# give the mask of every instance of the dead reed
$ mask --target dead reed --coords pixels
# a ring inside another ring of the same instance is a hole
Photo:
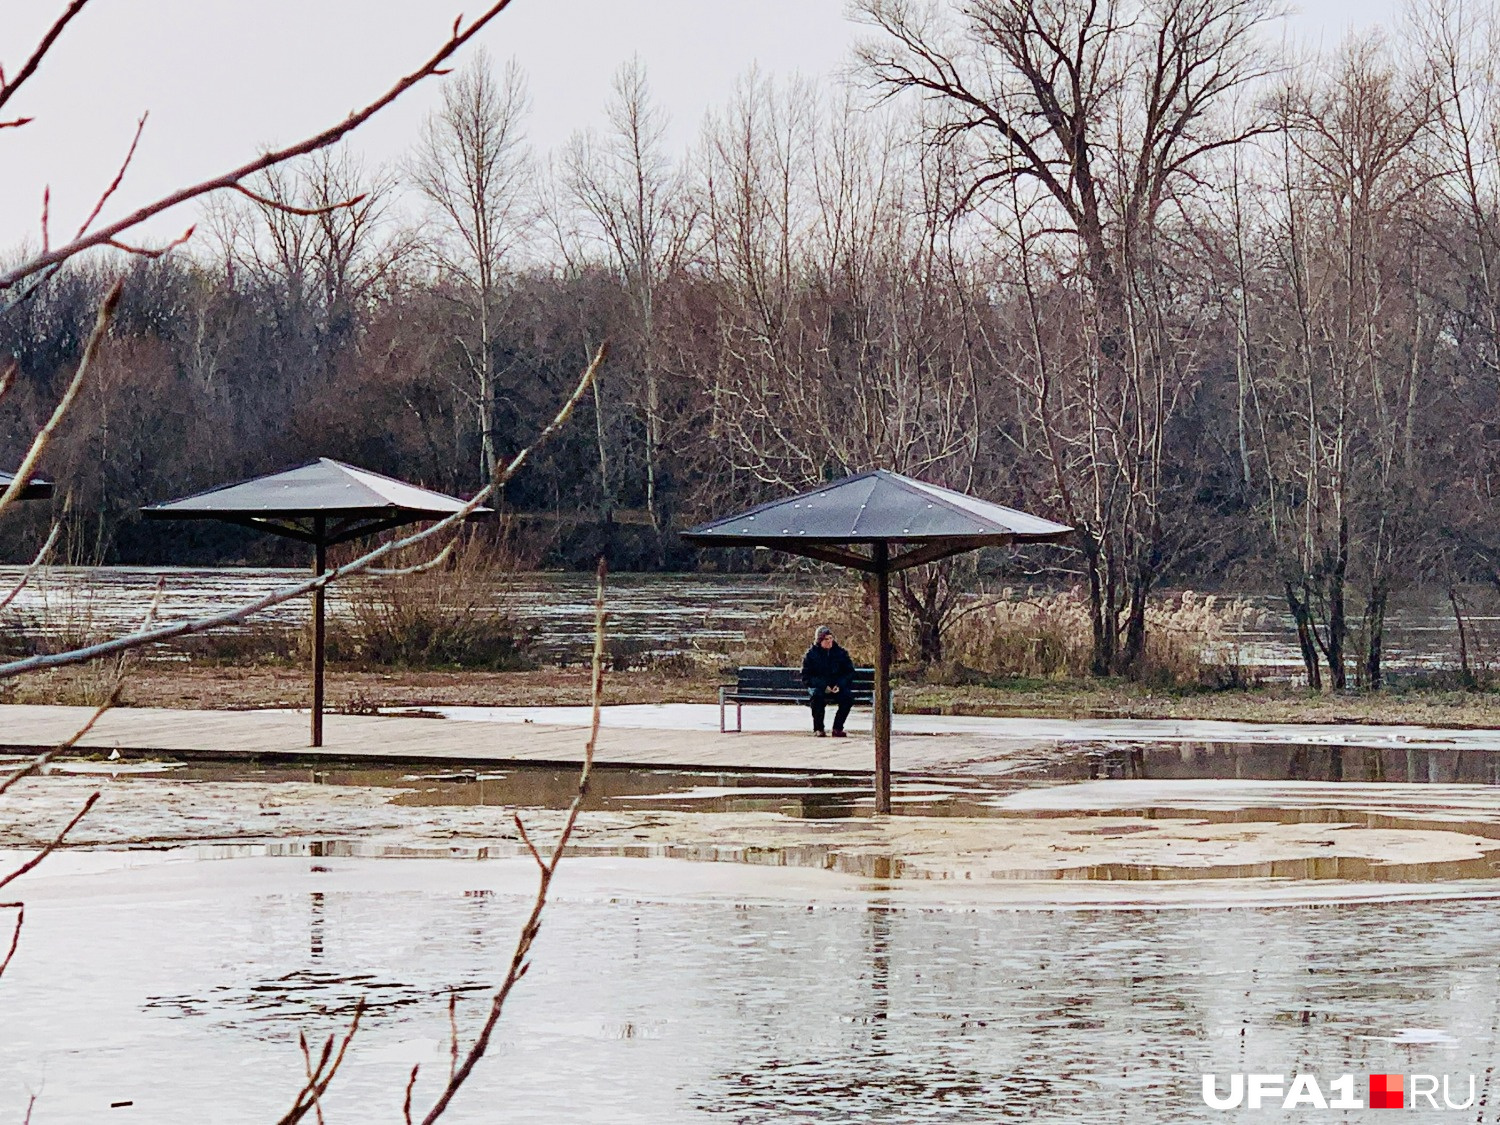
[[[922,670],[928,679],[1065,679],[1089,676],[1093,636],[1087,602],[1080,592],[1005,589],[994,595],[972,597],[953,617],[944,633],[945,665]],[[1137,678],[1166,686],[1243,686],[1255,677],[1246,666],[1235,636],[1261,612],[1247,602],[1185,590],[1161,596],[1149,609],[1146,651]],[[818,624],[828,624],[860,663],[871,660],[875,645],[873,616],[858,587],[825,592],[810,599],[787,603],[770,616],[741,656],[745,663],[799,665]],[[898,611],[893,627],[897,664],[913,660],[909,624]]]

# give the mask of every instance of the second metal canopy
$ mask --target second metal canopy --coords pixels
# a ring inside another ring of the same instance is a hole
[[[873,574],[876,578],[877,639],[873,733],[875,745],[875,805],[877,813],[890,813],[890,638],[889,577],[893,573],[975,549],[1024,542],[1058,542],[1072,535],[1071,527],[882,469],[855,475],[816,489],[700,525],[682,533],[684,542],[703,547],[767,547]]]

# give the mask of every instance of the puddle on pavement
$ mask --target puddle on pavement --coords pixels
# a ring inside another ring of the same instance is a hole
[[[417,772],[389,769],[288,768],[222,764],[151,762],[103,762],[79,760],[53,763],[44,773],[106,775],[121,781],[148,783],[161,779],[210,782],[305,783],[394,789],[391,803],[404,807],[483,806],[561,810],[569,807],[577,791],[578,770],[528,766],[480,770],[459,769]],[[628,769],[611,766],[595,768],[585,808],[592,811],[642,810],[711,813],[767,812],[806,819],[834,819],[874,815],[869,783],[847,774],[737,773]],[[1017,789],[1016,783],[999,778],[907,777],[898,779],[892,799],[909,816],[993,816],[986,802],[995,795]]]

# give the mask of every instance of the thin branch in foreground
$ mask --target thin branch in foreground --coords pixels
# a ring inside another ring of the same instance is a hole
[[[338,1047],[337,1053],[333,1052],[334,1036],[330,1035],[326,1041],[317,1065],[311,1069],[308,1081],[298,1093],[290,1110],[275,1125],[294,1125],[316,1107],[321,1121],[320,1100],[340,1068],[350,1044],[357,1033],[365,1008],[365,1003],[362,997],[357,1003],[351,1023]],[[305,1058],[307,1053],[305,1036],[299,1036]]]
[[[440,1118],[486,1052],[509,995],[529,969],[529,956],[540,930],[552,880],[572,835],[588,791],[600,725],[603,680],[605,627],[605,590],[606,564],[601,557],[597,570],[595,612],[595,639],[592,666],[590,731],[575,797],[569,808],[563,827],[549,857],[544,859],[522,832],[538,865],[539,885],[530,913],[518,937],[506,977],[493,997],[489,1013],[473,1044],[422,1121],[422,1125],[432,1125]]]
[[[91,731],[100,718],[117,703],[121,686],[117,683],[107,699],[99,705],[86,722],[71,736],[63,742],[35,757],[31,761],[0,780],[0,796],[21,780],[35,773],[54,759],[74,746]]]
[[[0,903],[0,909],[14,909],[17,913],[9,947],[4,957],[0,961],[0,977],[3,977],[17,951],[25,915],[24,904],[19,902]]]
[[[37,432],[10,485],[0,497],[0,515],[6,510],[29,484],[38,462],[50,443],[52,437],[84,385],[120,300],[123,289],[124,280],[117,280],[111,287],[97,313],[94,326],[88,338],[78,367],[64,394],[45,425]]]
[[[315,1088],[317,1073],[313,1064],[305,1033],[299,1033],[299,1047],[304,1060],[307,1083],[312,1091],[310,1096],[318,1125],[326,1125],[321,1107],[321,1100]],[[317,1070],[326,1065],[332,1045],[332,1037],[326,1041]]]
[[[364,573],[381,560],[457,528],[515,475],[532,453],[564,426],[592,384],[608,353],[607,345],[601,345],[571,395],[551,421],[528,446],[518,452],[495,479],[451,515],[425,529],[377,547],[346,564],[316,577],[271,593],[255,601],[219,613],[145,630],[62,653],[38,655],[0,664],[0,680],[38,670],[80,664],[146,645],[204,632],[230,624],[238,624],[263,611],[353,575]]]
[[[67,244],[42,253],[0,275],[0,290],[7,290],[23,279],[62,262],[85,250],[111,243],[126,231],[167,210],[211,192],[228,189],[266,169],[332,145],[423,80],[441,72],[443,63],[509,6],[512,0],[497,0],[465,29],[459,17],[448,40],[419,68],[398,81],[387,92],[332,127],[292,145],[270,151],[226,173],[170,193],[93,232],[74,239]],[[9,93],[0,90],[0,105]],[[75,0],[75,7],[83,6]]]
[[[75,238],[83,235],[98,217],[110,199],[119,189],[134,158],[150,113],[143,113],[138,120],[136,128],[126,154],[114,177],[101,194],[88,215],[80,225],[75,234]]]
[[[0,600],[0,611],[6,609],[25,588],[38,569],[43,565],[53,550],[62,531],[62,521],[55,521],[46,540],[33,559],[13,586]]]
[[[412,1105],[414,1089],[420,1069],[420,1064],[414,1064],[411,1070],[405,1090],[403,1106],[403,1119],[404,1125],[413,1125],[412,1112]]]
[[[19,361],[13,358],[6,366],[4,370],[0,375],[0,401],[9,393],[14,385],[15,378],[19,371]]]
[[[97,791],[90,796],[68,824],[46,845],[28,861],[8,874],[0,877],[0,889],[37,867],[49,855],[60,846],[66,837],[89,812],[102,794]]]
[[[309,207],[302,207],[272,199],[254,191],[241,183],[235,183],[232,188],[260,206],[294,216],[315,217],[330,214],[338,210],[354,208],[368,197],[368,193],[361,193],[348,199],[324,205]]]
[[[4,105],[37,70],[44,58],[68,24],[87,4],[90,0],[72,0],[69,6],[51,25],[31,55],[12,79],[7,80],[0,73],[0,106]]]
[[[406,567],[394,568],[369,568],[365,573],[377,577],[394,577],[421,574],[437,568],[453,556],[457,540],[452,540],[432,559]]]
[[[163,246],[153,247],[130,244],[118,239],[108,239],[105,244],[110,247],[128,254],[152,260],[159,259],[190,240],[196,229],[196,225],[188,227],[185,232]]]

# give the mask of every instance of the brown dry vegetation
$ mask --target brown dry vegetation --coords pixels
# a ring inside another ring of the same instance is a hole
[[[1120,681],[1018,679],[1004,686],[897,683],[897,712],[1048,717],[1194,718],[1274,722],[1411,723],[1463,727],[1500,727],[1500,693],[1438,690],[1389,690],[1381,694],[1319,695],[1291,685],[1216,691],[1173,691]],[[329,705],[333,711],[367,711],[377,707],[419,708],[425,706],[584,706],[589,698],[587,669],[552,667],[520,672],[331,670],[327,685]],[[147,664],[130,675],[122,697],[125,706],[224,709],[307,706],[308,671],[287,664],[226,666]],[[606,680],[604,703],[713,703],[719,677],[707,669],[688,677],[651,670],[612,673]],[[16,687],[13,703],[84,703],[96,680],[84,670],[68,669],[30,678]]]
[[[1081,679],[1089,675],[1092,655],[1088,600],[1078,591],[1019,591],[1007,588],[992,596],[977,596],[962,602],[944,625],[945,662],[911,672],[926,682],[966,683],[1026,679]],[[1243,601],[1187,591],[1157,598],[1147,608],[1148,633],[1137,681],[1158,686],[1238,687],[1254,680],[1254,670],[1244,666],[1232,640],[1238,627],[1256,624],[1260,611]],[[871,610],[857,593],[829,591],[815,598],[789,602],[766,620],[759,635],[743,651],[744,663],[798,665],[817,625],[830,624],[857,660],[875,650]],[[896,660],[915,664],[912,623],[897,611]]]

